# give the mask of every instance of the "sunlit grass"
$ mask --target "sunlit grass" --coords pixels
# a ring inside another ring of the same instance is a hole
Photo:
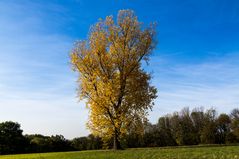
[[[71,152],[49,153],[28,154],[16,155],[6,155],[0,156],[0,159],[239,159],[239,146],[233,146],[201,147],[197,147],[178,147],[156,148],[148,148],[130,149],[119,151],[106,151],[100,150],[102,151],[85,151]]]

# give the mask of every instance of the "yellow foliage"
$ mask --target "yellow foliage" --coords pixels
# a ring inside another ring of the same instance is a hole
[[[120,140],[130,129],[135,128],[140,132],[142,132],[142,125],[147,116],[147,110],[152,108],[152,101],[156,96],[156,88],[155,88],[149,84],[150,78],[150,74],[146,73],[141,67],[141,60],[147,60],[155,44],[154,41],[155,30],[153,25],[147,28],[143,29],[133,11],[129,10],[121,10],[118,14],[117,22],[115,22],[112,16],[108,16],[105,20],[101,20],[91,28],[88,39],[83,41],[76,42],[75,46],[71,53],[71,61],[73,68],[73,70],[79,73],[79,77],[78,81],[79,87],[79,95],[80,99],[87,99],[87,105],[90,111],[88,126],[92,133],[102,137],[106,141],[115,138],[117,144]]]

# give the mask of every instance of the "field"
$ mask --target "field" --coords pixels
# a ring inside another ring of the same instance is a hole
[[[49,153],[30,154],[16,155],[4,155],[0,156],[0,159],[239,159],[239,146],[232,146],[200,147],[195,146],[191,147],[178,147],[156,148],[150,148],[130,149],[118,151],[108,151],[104,150],[100,151],[87,151],[71,152]]]

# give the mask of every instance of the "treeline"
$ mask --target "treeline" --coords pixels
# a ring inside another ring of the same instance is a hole
[[[183,108],[180,112],[176,112],[159,118],[158,122],[155,124],[147,123],[145,126],[145,131],[143,136],[137,134],[133,132],[127,136],[126,143],[127,147],[146,147],[169,146],[191,145],[206,144],[222,144],[239,143],[239,109],[233,109],[229,115],[223,113],[218,115],[217,111],[214,109],[210,109],[205,111],[201,108],[196,108],[191,111],[187,108]]]
[[[102,147],[102,142],[100,138],[92,135],[85,137],[74,138],[73,140],[68,140],[63,137],[65,136],[60,135],[50,136],[46,136],[38,134],[28,135],[24,135],[22,134],[23,130],[20,129],[20,124],[16,122],[9,121],[0,123],[0,154],[7,154],[28,153],[53,152],[75,151],[84,150],[101,149]]]
[[[122,144],[125,148],[138,147],[149,147],[170,146],[187,145],[210,144],[222,144],[239,143],[239,109],[233,109],[230,114],[218,114],[215,109],[210,109],[205,111],[201,108],[196,108],[191,111],[186,107],[179,112],[175,112],[159,118],[157,124],[145,123],[145,130],[140,134],[135,132],[134,129],[130,130],[127,136],[122,140]],[[45,136],[39,134],[31,135],[23,135],[19,123],[8,121],[0,123],[0,154],[30,153],[41,152],[77,151],[82,150],[103,149],[103,144],[101,139],[92,135],[85,137],[81,137],[70,140],[65,139],[63,135]]]

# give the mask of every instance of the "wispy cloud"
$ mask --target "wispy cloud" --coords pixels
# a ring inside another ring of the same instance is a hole
[[[236,53],[228,53],[220,57],[212,57],[195,64],[191,63],[181,63],[175,62],[175,56],[166,57],[162,57],[161,61],[163,62],[158,61],[161,57],[157,57],[152,60],[152,70],[156,70],[153,75],[154,75],[153,83],[157,86],[159,92],[155,107],[150,117],[152,121],[157,121],[159,115],[164,115],[164,114],[179,110],[184,107],[188,107],[193,108],[202,106],[206,108],[214,107],[220,112],[224,112],[228,113],[234,108],[239,107],[238,95],[239,97],[239,65],[238,61],[239,57],[239,53],[235,52]],[[179,59],[176,60],[180,61]]]
[[[68,138],[89,134],[85,127],[88,111],[85,109],[84,102],[77,103],[75,89],[76,85],[75,80],[75,75],[71,72],[69,62],[68,55],[71,48],[73,40],[69,37],[62,34],[56,34],[53,32],[47,32],[47,27],[52,24],[47,18],[53,18],[50,16],[45,16],[44,9],[40,4],[34,3],[26,5],[23,3],[0,2],[0,73],[0,121],[11,120],[16,121],[21,123],[25,133],[38,133],[50,135],[53,134],[62,134]],[[57,15],[65,9],[61,6],[51,6],[47,9],[53,10]],[[58,23],[59,26],[52,26],[56,28],[61,25],[61,18],[59,21],[53,23]]]

